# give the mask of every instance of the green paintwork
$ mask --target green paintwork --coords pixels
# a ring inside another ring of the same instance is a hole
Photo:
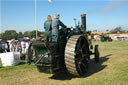
[[[36,50],[37,56],[36,57],[38,58],[35,58],[40,61],[36,64],[44,64],[41,66],[37,66],[38,70],[41,72],[51,73],[51,68],[49,58],[48,56],[46,57],[47,56],[43,57],[41,56],[45,55],[48,51],[46,47],[44,42],[39,41],[35,41],[33,42],[32,43],[32,44],[35,50]],[[42,57],[42,58],[41,59],[41,57]],[[41,60],[39,60],[39,59],[40,59]]]

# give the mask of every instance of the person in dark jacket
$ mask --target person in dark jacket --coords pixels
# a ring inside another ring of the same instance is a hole
[[[52,22],[52,41],[57,42],[58,41],[59,33],[59,26],[63,26],[61,27],[66,28],[66,27],[59,19],[60,15],[58,14],[56,14],[55,18]]]
[[[48,15],[45,22],[44,21],[44,26],[46,37],[46,42],[51,42],[52,40],[52,33],[51,35],[52,31],[51,33],[52,29],[52,17],[49,15]]]

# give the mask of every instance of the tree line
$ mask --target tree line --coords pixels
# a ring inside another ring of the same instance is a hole
[[[128,30],[123,30],[121,26],[118,26],[120,27],[116,27],[116,28],[109,31],[112,33],[128,33]]]
[[[22,32],[16,32],[16,30],[6,30],[5,32],[1,33],[0,34],[0,39],[7,40],[16,39],[21,38],[28,37],[32,39],[32,38],[36,38],[36,30],[30,31],[25,31],[24,33]],[[38,36],[43,35],[46,33],[38,31],[37,30],[37,34]]]
[[[128,33],[128,28],[127,30],[123,30],[121,26],[119,26],[115,28],[110,30],[108,29],[106,29],[106,32],[113,33]],[[94,30],[91,32],[98,32],[98,30]]]
[[[26,31],[23,33],[21,32],[17,33],[16,30],[6,30],[5,32],[1,33],[0,34],[0,39],[7,40],[9,40],[14,38],[15,39],[26,37],[28,37],[32,39],[32,38],[36,38],[36,30],[30,31]],[[113,33],[128,33],[128,30],[122,30],[122,26],[121,28],[120,26],[115,28],[111,30],[108,30],[107,28],[106,32]],[[37,33],[38,36],[43,35],[45,35],[45,33],[40,31],[37,31],[38,35]],[[91,30],[90,33],[92,32]],[[96,30],[96,32],[97,32],[97,31]]]

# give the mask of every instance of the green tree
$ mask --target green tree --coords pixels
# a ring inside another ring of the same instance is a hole
[[[24,36],[22,32],[19,32],[18,34],[18,38],[23,38],[23,36]]]
[[[36,38],[36,30],[30,31],[25,31],[24,33],[20,32],[18,33],[14,30],[7,30],[3,33],[0,33],[0,39],[9,40],[14,38],[14,39],[26,37],[32,38]],[[38,36],[43,35],[45,35],[45,32],[43,32],[37,31],[38,35],[37,33]]]
[[[117,27],[109,32],[114,33],[119,33],[117,32],[121,33],[125,31],[123,31],[121,26]]]
[[[36,38],[36,30],[34,30],[30,32],[30,38]],[[39,31],[37,31],[37,36],[40,36],[41,34],[41,32]]]
[[[90,30],[86,32],[89,34],[90,36],[92,32]]]
[[[14,30],[7,30],[3,33],[1,33],[1,39],[7,40],[14,39],[12,38],[17,39],[17,32]]]
[[[24,33],[24,37],[30,37],[30,33],[32,32],[29,31],[25,31]]]
[[[109,32],[108,28],[107,30],[106,28],[106,32]]]
[[[34,30],[30,32],[30,38],[36,38],[36,30]]]
[[[2,37],[1,38],[2,34],[3,33],[0,33],[0,40]]]

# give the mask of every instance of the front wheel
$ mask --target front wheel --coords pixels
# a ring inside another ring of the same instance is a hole
[[[99,61],[99,54],[100,56],[99,51],[99,45],[95,45],[95,62],[98,63]]]

